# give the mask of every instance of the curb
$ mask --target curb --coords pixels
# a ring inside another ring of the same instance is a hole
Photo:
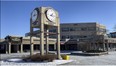
[[[107,52],[103,52],[101,53],[71,53],[71,55],[75,55],[88,56],[95,56],[104,55],[109,54]]]

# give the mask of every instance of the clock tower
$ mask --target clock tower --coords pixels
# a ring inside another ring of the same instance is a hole
[[[39,7],[38,9],[38,7],[34,9],[31,14],[30,23],[30,35],[31,33],[30,38],[30,43],[31,49],[30,53],[32,56],[33,52],[33,47],[32,49],[33,45],[32,39],[33,33],[33,29],[36,28],[40,29],[40,33],[37,34],[40,34],[40,44],[39,42],[40,46],[40,54],[43,55],[44,55],[44,42],[45,44],[46,42],[46,54],[48,54],[49,49],[48,45],[49,47],[48,42],[49,44],[49,33],[50,35],[49,31],[49,27],[52,27],[53,26],[57,28],[57,33],[53,33],[57,35],[56,45],[57,49],[57,58],[60,59],[60,27],[59,16],[57,11],[51,7]],[[44,33],[46,37],[44,38],[44,37]],[[46,39],[45,42],[44,41],[45,38]]]

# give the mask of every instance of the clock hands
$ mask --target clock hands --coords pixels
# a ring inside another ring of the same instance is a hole
[[[48,9],[47,12],[47,16],[48,20],[51,20],[49,21],[54,22],[56,17],[55,11],[51,9]]]
[[[53,16],[53,12],[52,14],[49,16]]]
[[[49,16],[55,17],[55,15],[53,13]]]
[[[36,14],[32,15],[35,16],[36,16]]]
[[[32,13],[32,21],[35,22],[36,20],[38,15],[37,14],[37,10],[34,10]]]

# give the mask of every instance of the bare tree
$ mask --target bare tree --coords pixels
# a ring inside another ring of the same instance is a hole
[[[106,29],[106,34],[109,34],[110,30],[108,29]]]
[[[113,28],[114,31],[116,31],[116,23]]]

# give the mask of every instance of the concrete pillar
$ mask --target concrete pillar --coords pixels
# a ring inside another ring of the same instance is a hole
[[[49,41],[49,37],[48,33],[49,31],[46,27],[46,54],[48,54],[49,48],[49,43],[48,45]]]
[[[103,44],[103,51],[105,51],[105,41]]]
[[[109,50],[109,46],[108,41],[106,44],[107,48],[107,53]]]
[[[6,54],[8,54],[8,44],[4,45],[6,46]]]
[[[56,43],[57,49],[57,58],[60,59],[61,58],[60,53],[60,26],[58,26],[57,29],[57,45]],[[58,20],[58,22],[59,22],[59,21]]]
[[[41,21],[40,28],[40,55],[44,55],[44,23],[43,25],[44,21],[44,14],[43,13],[39,14],[41,15],[40,20]],[[41,9],[41,11],[42,11],[42,10]]]
[[[31,48],[30,53],[31,57],[33,54],[33,45],[34,45],[33,41],[33,37],[31,37],[31,41],[30,48]]]
[[[56,44],[54,44],[54,50],[56,50]]]
[[[19,53],[19,44],[15,45],[17,46],[17,53]]]
[[[33,52],[33,40],[32,36],[33,32],[32,34],[33,30],[31,23],[31,18],[30,20],[30,56],[32,56]]]
[[[112,43],[110,43],[110,49],[112,52]]]
[[[21,47],[20,52],[23,53],[23,44],[21,44],[20,47]]]
[[[10,55],[11,51],[11,43],[9,43],[8,46],[8,52]]]

